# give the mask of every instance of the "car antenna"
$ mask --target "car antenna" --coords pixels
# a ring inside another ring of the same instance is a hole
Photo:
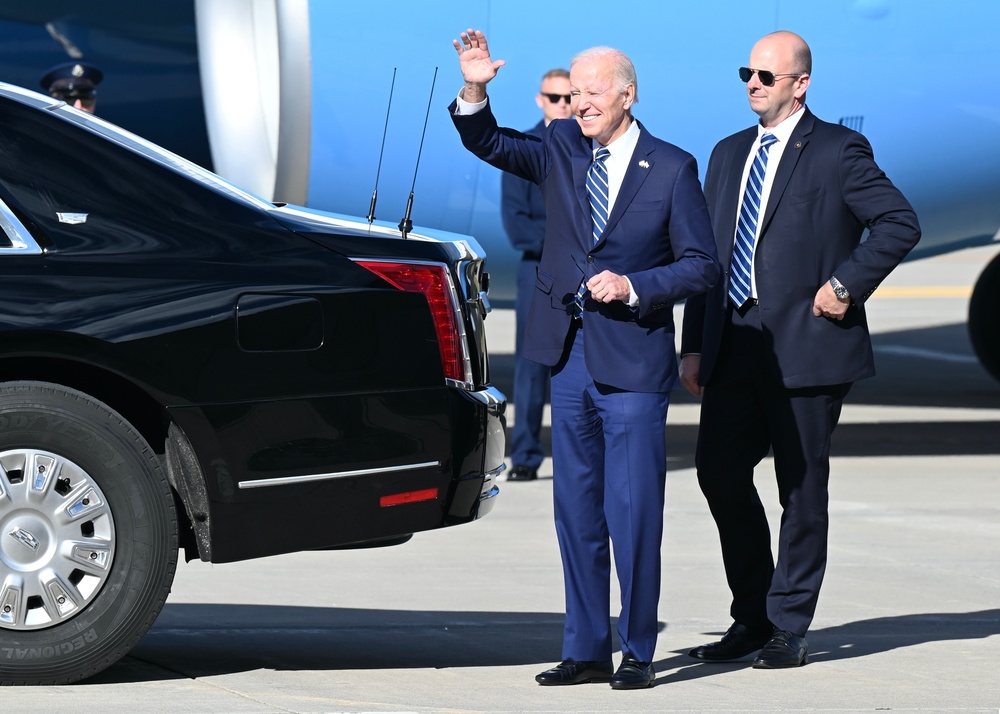
[[[367,217],[368,223],[372,224],[375,219],[375,209],[377,198],[377,192],[380,174],[380,170],[384,151],[384,145],[386,137],[390,111],[394,87],[394,83],[397,69],[394,66],[387,109],[382,142],[380,150],[380,155],[378,164],[375,184]]]
[[[402,238],[406,239],[408,234],[412,228],[411,213],[414,195],[415,183],[427,125],[436,80],[436,76],[438,72],[438,67],[435,67],[427,109],[425,116],[425,120],[414,173],[413,181],[407,203],[404,216],[401,220],[398,227],[402,234]]]

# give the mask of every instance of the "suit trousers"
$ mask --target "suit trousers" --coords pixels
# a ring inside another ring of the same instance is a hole
[[[660,585],[660,560],[666,467],[665,422],[670,394],[629,392],[594,383],[584,359],[585,327],[571,330],[571,346],[552,376],[552,416],[555,526],[563,564],[566,604],[562,659],[610,661],[612,644],[610,620],[610,536],[621,594],[621,609],[617,629],[623,654],[645,662],[652,661],[657,635],[657,614]]]
[[[541,439],[541,429],[545,402],[548,390],[551,367],[524,358],[521,354],[530,304],[535,288],[538,260],[525,257],[519,263],[517,270],[517,291],[515,307],[516,331],[513,394],[513,400],[516,407],[516,415],[511,435],[511,465],[537,469],[544,458],[544,451]]]
[[[804,636],[812,621],[827,562],[829,457],[831,440],[850,384],[790,389],[783,386],[766,330],[762,329],[760,307],[753,306],[743,315],[730,309],[717,364],[704,391],[696,461],[699,482],[719,530],[726,575],[733,597],[731,615],[735,621],[753,627],[773,626]],[[772,451],[782,514],[779,529],[777,563],[773,559],[768,521],[753,480],[754,468],[768,453]],[[837,359],[834,354],[819,359]]]

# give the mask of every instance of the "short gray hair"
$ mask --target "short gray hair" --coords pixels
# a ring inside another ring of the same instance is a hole
[[[634,88],[633,102],[638,102],[638,89],[637,78],[634,66],[629,57],[619,50],[603,46],[598,46],[580,52],[573,57],[570,64],[571,69],[576,63],[584,61],[592,61],[611,60],[613,67],[613,74],[617,91],[623,91],[628,84],[632,84]]]

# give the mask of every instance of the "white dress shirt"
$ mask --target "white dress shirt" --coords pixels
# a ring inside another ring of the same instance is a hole
[[[607,145],[610,155],[605,161],[605,166],[608,172],[609,188],[608,215],[610,216],[638,141],[640,130],[637,122],[633,119],[625,133]],[[626,304],[632,308],[638,307],[639,297],[627,275],[623,275],[629,286],[629,298]],[[592,140],[592,150],[594,157],[601,146],[596,140]]]
[[[779,162],[792,133],[804,112],[800,109],[773,128],[766,129],[758,124],[758,137],[752,146],[745,163],[741,182],[740,201],[736,208],[736,218],[738,223],[740,210],[753,161],[760,146],[760,138],[766,133],[772,134],[777,140],[768,150],[768,157],[762,189],[756,232],[754,237],[753,256],[751,267],[751,298],[757,298],[755,274],[755,259],[757,247],[770,192]],[[733,237],[735,245],[735,231]]]
[[[607,145],[610,155],[605,161],[605,166],[608,172],[609,184],[609,201],[608,212],[610,216],[638,141],[640,131],[637,123],[634,118],[625,133]],[[592,140],[592,150],[594,157],[601,146],[596,140]]]

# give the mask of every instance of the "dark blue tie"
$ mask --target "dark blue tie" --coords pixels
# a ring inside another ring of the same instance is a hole
[[[731,264],[730,277],[729,296],[735,308],[741,308],[751,295],[751,269],[753,252],[769,149],[778,139],[772,134],[764,133],[760,140],[760,147],[752,164],[740,210]]]

